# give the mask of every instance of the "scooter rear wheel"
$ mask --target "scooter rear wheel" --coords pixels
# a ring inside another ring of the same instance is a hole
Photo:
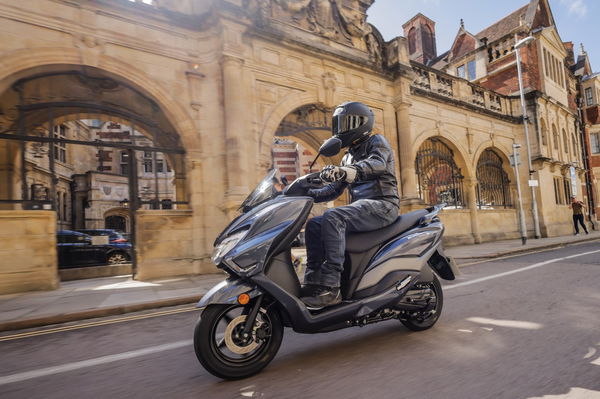
[[[245,336],[243,330],[249,309],[236,305],[210,305],[202,313],[195,329],[194,336],[194,345],[196,356],[204,368],[215,376],[226,379],[240,379],[256,374],[269,364],[276,354],[280,346],[283,335],[283,326],[279,314],[271,307],[265,309],[261,308],[257,315],[254,327],[250,333]]]
[[[433,281],[429,284],[429,288],[433,291],[433,295],[429,302],[430,304],[434,301],[432,309],[422,312],[418,312],[414,315],[411,315],[401,320],[402,324],[412,331],[422,331],[431,328],[438,320],[441,314],[443,306],[443,293],[441,284],[435,274]]]

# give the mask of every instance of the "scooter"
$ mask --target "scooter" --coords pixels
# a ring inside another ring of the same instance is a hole
[[[341,287],[343,303],[319,310],[308,309],[300,299],[301,285],[292,261],[291,248],[307,219],[313,205],[313,199],[307,195],[308,189],[324,185],[316,172],[296,179],[280,193],[274,187],[275,173],[273,169],[241,205],[242,212],[215,240],[212,261],[230,276],[212,288],[196,305],[203,309],[194,331],[194,346],[197,357],[206,370],[218,377],[226,379],[244,378],[260,372],[275,356],[282,342],[284,327],[290,327],[298,333],[321,333],[393,319],[398,320],[411,330],[419,331],[431,328],[439,319],[443,305],[443,291],[438,277],[452,281],[459,273],[453,260],[444,254],[442,243],[444,227],[438,216],[443,204],[401,215],[390,225],[382,229],[347,235],[345,261]],[[315,161],[320,155],[333,156],[341,150],[341,142],[336,138],[330,138],[321,147]]]

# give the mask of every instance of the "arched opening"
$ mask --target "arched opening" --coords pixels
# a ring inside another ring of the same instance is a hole
[[[558,151],[560,148],[559,142],[560,140],[557,128],[556,129],[556,125],[552,124],[553,145],[554,150]]]
[[[127,228],[127,221],[125,217],[118,215],[110,215],[112,216],[107,216],[105,219],[105,228],[108,229],[113,229],[119,231],[125,231]]]
[[[435,54],[435,38],[433,32],[429,26],[427,25],[422,25],[423,37],[423,51],[426,55],[427,53],[431,54]]]
[[[55,211],[58,231],[86,230],[106,228],[105,211],[118,206],[127,215],[124,231],[130,232],[131,244],[135,245],[135,212],[139,209],[162,209],[185,208],[187,204],[185,182],[184,151],[179,134],[157,101],[127,80],[107,71],[90,67],[70,65],[47,65],[16,73],[10,82],[0,82],[7,89],[0,94],[0,108],[10,112],[4,112],[0,121],[0,208],[7,210],[24,211],[34,209]],[[123,227],[123,220],[114,218],[107,224]]]
[[[456,208],[462,208],[466,207],[466,198],[463,186],[464,177],[460,169],[455,161],[454,151],[438,137],[431,137],[424,142],[418,150],[415,162],[415,166],[418,179],[418,189],[420,198],[426,203],[431,205],[435,204],[444,203],[449,207]]]
[[[310,165],[314,159],[322,143],[331,136],[331,110],[319,104],[309,104],[300,107],[291,112],[282,120],[275,133],[272,148],[272,165],[279,170],[281,176],[285,176],[289,183],[301,175],[319,170],[327,164],[340,164],[342,153],[334,157],[320,157],[311,170]],[[329,206],[344,204],[348,202],[348,198],[346,194],[331,204],[316,205],[314,214],[318,214],[323,211]]]
[[[542,145],[547,146],[548,144],[548,135],[547,126],[545,120],[542,118],[540,122],[540,126],[541,134]]]
[[[501,157],[491,148],[486,148],[479,158],[476,171],[477,183],[477,204],[479,209],[513,208],[510,190],[510,181],[507,173],[504,168],[504,163]]]
[[[567,154],[567,158],[568,157],[569,151],[569,142],[566,131],[565,129],[562,129],[563,142],[565,154]]]
[[[416,50],[416,30],[413,26],[409,31],[407,37],[408,35],[408,40],[409,54],[412,55]]]

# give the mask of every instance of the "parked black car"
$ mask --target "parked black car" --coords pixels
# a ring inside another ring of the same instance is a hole
[[[79,229],[75,231],[94,236],[109,236],[109,243],[124,243],[129,241],[125,235],[125,233],[112,229]]]
[[[106,245],[92,245],[92,237],[87,234],[75,231],[67,230],[62,230],[57,232],[57,246],[59,262],[59,268],[70,268],[83,266],[126,263],[131,260],[132,248],[131,244],[127,242],[111,242]]]

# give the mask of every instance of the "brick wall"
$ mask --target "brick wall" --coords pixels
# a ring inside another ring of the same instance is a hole
[[[489,89],[504,95],[508,95],[518,93],[519,89],[517,67],[515,62],[517,56],[511,54],[489,64],[488,67],[488,78],[480,84]],[[541,69],[541,65],[537,55],[537,45],[532,42],[525,50],[521,50],[521,57],[524,88],[531,88],[535,90],[541,90],[541,78],[540,73]],[[500,70],[505,67],[506,69],[494,74],[494,72]],[[509,68],[505,66],[514,63]]]

